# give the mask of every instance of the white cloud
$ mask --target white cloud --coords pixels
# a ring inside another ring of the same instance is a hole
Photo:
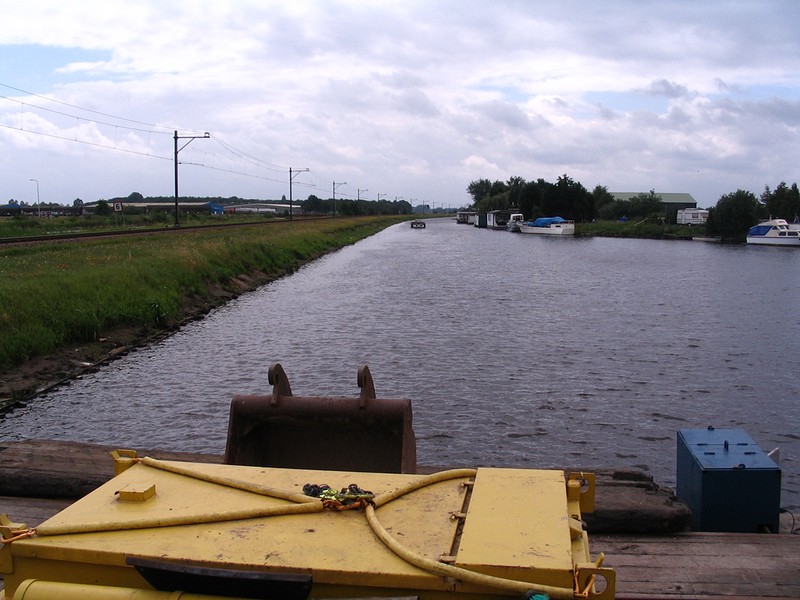
[[[207,132],[271,166],[259,171],[212,141],[197,140],[184,150],[187,162],[220,165],[249,177],[195,167],[182,169],[182,193],[276,198],[287,192],[288,167],[310,167],[319,186],[306,191],[327,196],[329,181],[348,180],[350,189],[461,205],[470,179],[555,178],[564,173],[590,187],[691,192],[703,206],[741,186],[758,193],[764,185],[795,180],[800,53],[793,25],[800,21],[800,4],[775,1],[754,3],[732,0],[714,3],[574,0],[559,3],[504,0],[490,4],[474,1],[299,1],[291,3],[272,1],[85,1],[74,7],[55,0],[35,0],[5,7],[0,46],[35,49],[0,67],[0,82],[72,105],[52,104],[2,86],[0,102],[0,199],[30,197],[29,177],[39,177],[48,200],[93,199],[131,193],[169,194],[172,187],[170,164],[172,130]],[[142,150],[142,155],[102,147]],[[37,110],[41,105],[64,114]],[[113,120],[98,113],[132,120]]]

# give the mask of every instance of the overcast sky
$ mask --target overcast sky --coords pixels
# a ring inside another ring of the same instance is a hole
[[[330,197],[336,181],[336,197],[404,199],[416,204],[457,207],[467,204],[470,180],[512,178],[555,180],[564,173],[591,189],[600,184],[613,191],[689,192],[703,208],[739,188],[760,194],[764,187],[797,181],[800,132],[800,2],[793,0],[688,1],[530,0],[375,1],[161,0],[31,0],[3,4],[0,25],[0,205],[12,198],[35,203],[37,179],[41,201],[68,204],[140,193],[149,196],[174,194],[174,130],[180,135],[180,195],[276,199],[289,194],[289,168],[293,168],[293,198]],[[207,131],[210,139],[188,139]]]

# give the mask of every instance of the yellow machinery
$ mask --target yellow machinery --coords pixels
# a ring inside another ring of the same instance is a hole
[[[140,458],[131,450],[114,451],[116,477],[33,530],[0,514],[0,566],[7,600],[198,600],[255,598],[289,600],[340,598],[466,599],[539,598],[608,600],[614,597],[615,573],[602,565],[602,556],[592,563],[580,514],[593,511],[595,478],[590,474],[565,474],[560,471],[486,468],[445,471],[429,475],[416,475],[416,452],[409,400],[377,400],[368,367],[358,370],[359,398],[294,397],[284,371],[277,362],[269,368],[272,395],[235,397],[232,402],[225,464],[191,463]]]
[[[425,475],[309,470],[165,461],[137,457],[134,451],[116,451],[117,476],[33,530],[2,517],[0,571],[4,574],[6,599],[23,600],[59,598],[105,599],[296,598],[338,598],[381,597],[431,599],[532,597],[613,599],[614,571],[589,558],[588,538],[581,524],[581,512],[593,509],[594,477],[588,474],[564,474],[560,471],[487,468],[454,470]]]

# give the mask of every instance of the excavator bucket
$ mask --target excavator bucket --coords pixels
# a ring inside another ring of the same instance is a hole
[[[269,383],[273,386],[272,395],[236,395],[231,402],[227,442],[224,460],[226,464],[257,466],[365,472],[416,473],[416,444],[412,424],[411,401],[406,399],[377,399],[370,369],[365,365],[358,370],[359,397],[294,397],[287,377],[280,363],[273,363],[269,370]]]

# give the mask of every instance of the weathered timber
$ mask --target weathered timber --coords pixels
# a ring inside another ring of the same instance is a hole
[[[113,462],[109,454],[115,447],[64,441],[27,440],[0,444],[0,495],[36,498],[57,498],[76,499],[85,495],[113,477]],[[669,533],[688,529],[691,518],[688,508],[676,500],[669,490],[661,488],[653,482],[653,478],[638,471],[622,470],[594,470],[597,477],[595,512],[584,516],[590,534],[602,532],[651,533]],[[133,448],[139,456],[196,462],[222,462],[221,456]],[[431,467],[420,467],[419,472],[432,472],[439,469]]]
[[[71,499],[54,499],[32,498],[13,496],[0,496],[0,513],[6,513],[14,522],[24,524],[29,527],[35,527],[66,508],[75,501]]]
[[[688,507],[676,497],[670,489],[661,487],[648,475],[640,471],[625,469],[614,470],[594,470],[597,480],[594,512],[583,515],[587,530],[590,534],[601,533],[669,533],[687,530],[691,523],[691,513]]]
[[[106,446],[67,441],[39,440],[26,440],[17,442],[7,442],[0,444],[0,495],[36,498],[54,498],[77,499],[91,492],[114,476],[114,463],[109,453],[120,446]],[[197,462],[221,462],[221,457],[210,455],[157,450],[143,451],[135,448],[140,456],[148,456],[165,460],[179,460]]]
[[[700,598],[707,600],[718,598],[769,598],[776,600],[800,597],[800,535],[791,535],[685,532],[668,536],[614,535],[597,534],[591,537],[592,553],[603,552],[606,557],[604,565],[616,571],[618,600],[676,598]]]

